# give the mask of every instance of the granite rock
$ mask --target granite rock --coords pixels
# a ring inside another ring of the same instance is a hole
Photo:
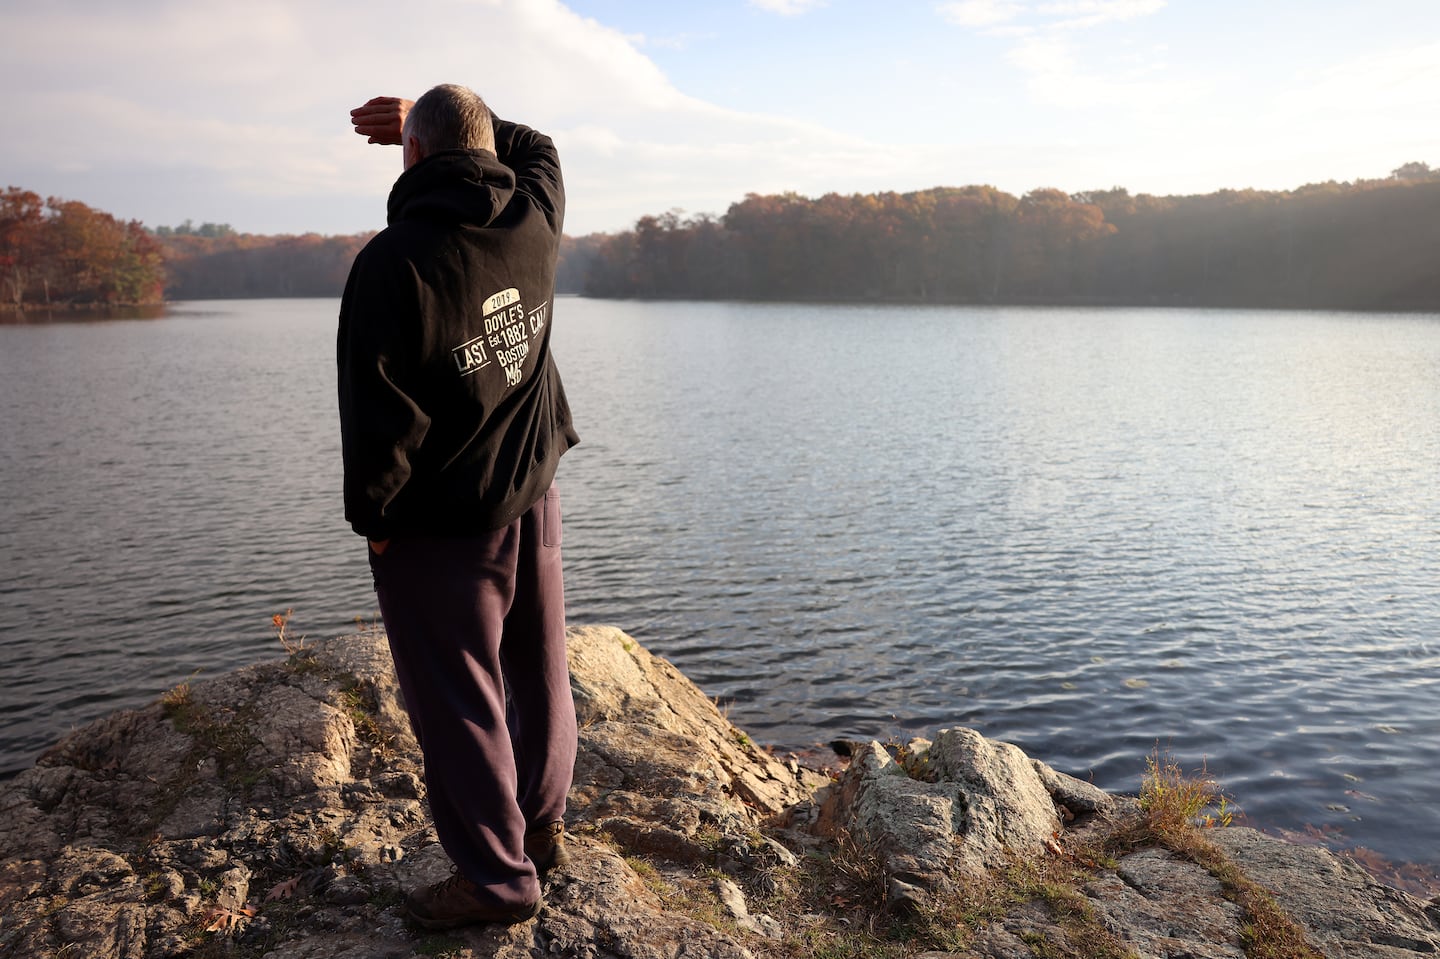
[[[147,707],[113,714],[67,736],[0,791],[0,959],[143,959],[223,955],[307,959],[393,959],[441,953],[457,957],[734,957],[803,954],[806,931],[844,929],[845,914],[767,914],[814,862],[836,848],[826,836],[858,836],[885,866],[886,896],[894,910],[910,909],[954,876],[1018,858],[1049,856],[1069,830],[1086,828],[1127,804],[1004,745],[959,728],[892,752],[876,743],[853,744],[851,766],[834,781],[759,748],[678,671],[616,628],[574,628],[568,637],[581,746],[567,820],[573,860],[547,877],[541,915],[511,928],[477,927],[431,936],[406,925],[399,907],[405,890],[449,873],[428,816],[420,757],[403,712],[383,633],[374,631],[320,643],[287,659],[177,688]],[[1323,850],[1296,846],[1246,830],[1215,830],[1216,841],[1255,880],[1271,888],[1326,957],[1416,958],[1440,950],[1435,910]],[[1161,849],[1141,849],[1092,872],[1081,890],[1098,922],[1140,956],[1241,956],[1239,914],[1205,870]],[[965,949],[931,957],[1021,959],[1043,940],[1053,955],[1076,954],[1055,916],[1038,902],[1024,902],[964,934]]]

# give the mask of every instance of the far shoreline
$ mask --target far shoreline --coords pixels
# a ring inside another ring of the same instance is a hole
[[[888,306],[956,308],[1213,310],[1228,311],[1388,314],[1440,314],[1440,303],[1340,304],[1253,302],[1216,302],[1157,297],[1133,300],[1091,297],[1021,297],[998,300],[960,300],[800,297],[772,298],[735,296],[723,298],[651,296],[606,296],[577,291],[556,291],[556,298],[581,298],[607,302],[718,304],[722,303],[853,307]],[[340,291],[330,294],[290,295],[226,295],[192,296],[149,303],[65,303],[31,304],[0,303],[0,325],[26,325],[70,320],[153,319],[165,316],[169,310],[187,303],[281,300],[340,300]]]

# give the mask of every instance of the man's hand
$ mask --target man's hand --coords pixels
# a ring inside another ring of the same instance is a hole
[[[413,105],[413,101],[394,97],[375,97],[351,111],[351,120],[357,134],[367,137],[369,143],[401,145],[404,119]]]

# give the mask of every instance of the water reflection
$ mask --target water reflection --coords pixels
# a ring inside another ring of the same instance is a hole
[[[168,315],[169,307],[163,303],[158,305],[133,306],[53,307],[41,305],[26,305],[20,310],[0,309],[0,326],[89,323],[97,323],[115,320],[157,319]]]

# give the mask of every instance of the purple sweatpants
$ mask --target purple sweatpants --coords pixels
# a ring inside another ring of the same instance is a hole
[[[566,657],[559,495],[553,486],[532,508],[508,526],[486,534],[461,537],[394,537],[382,555],[369,551],[376,591],[406,709],[423,753],[429,802],[440,842],[462,874],[494,895],[497,905],[524,906],[540,895],[535,868],[522,849],[525,831],[563,818],[577,750],[577,728]]]

